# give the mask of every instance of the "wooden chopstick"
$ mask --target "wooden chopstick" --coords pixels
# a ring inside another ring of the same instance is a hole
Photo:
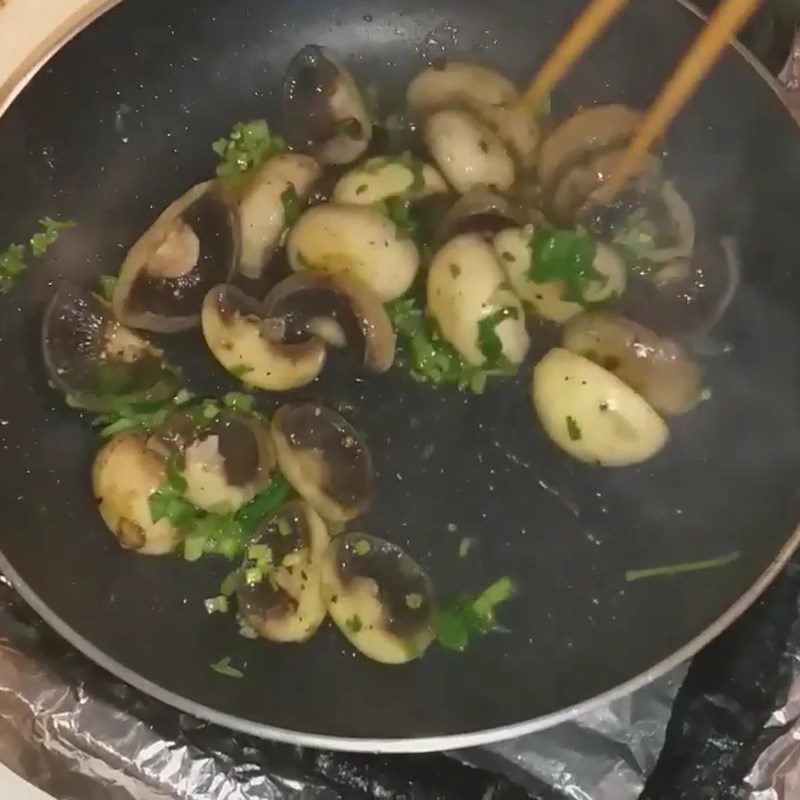
[[[764,0],[724,0],[687,52],[653,104],[649,109],[619,161],[614,165],[607,181],[595,195],[594,200],[599,203],[611,203],[619,191],[634,174],[656,140],[662,136],[672,121],[719,58],[724,48]]]
[[[555,86],[592,43],[598,38],[614,18],[627,4],[630,0],[593,0],[577,19],[555,49],[542,66],[530,84],[522,99],[522,103],[528,108],[538,110]]]

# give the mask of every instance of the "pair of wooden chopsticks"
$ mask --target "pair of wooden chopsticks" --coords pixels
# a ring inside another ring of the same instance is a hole
[[[601,192],[604,202],[610,202],[633,175],[655,141],[660,137],[712,67],[729,41],[764,0],[723,0],[704,29],[684,56],[643,119],[636,133],[613,170]],[[630,0],[592,0],[535,76],[522,100],[530,108],[538,108],[558,82],[585,51],[603,32],[613,19],[627,4]]]

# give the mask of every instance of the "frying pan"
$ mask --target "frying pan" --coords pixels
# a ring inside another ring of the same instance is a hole
[[[694,207],[701,231],[734,236],[742,250],[743,286],[712,336],[718,353],[704,362],[712,399],[671,424],[672,442],[658,457],[636,468],[604,470],[570,461],[549,442],[535,421],[527,391],[531,368],[477,396],[416,384],[401,370],[356,380],[349,365],[340,365],[291,398],[315,398],[340,407],[368,438],[378,470],[377,502],[359,527],[401,543],[430,571],[441,596],[479,590],[503,574],[515,578],[520,592],[500,613],[508,632],[484,637],[461,655],[434,648],[422,660],[400,668],[380,666],[352,653],[334,629],[326,628],[305,646],[276,646],[242,639],[229,619],[206,615],[202,602],[230,567],[224,561],[140,557],[121,551],[100,522],[90,491],[89,466],[99,443],[87,424],[46,387],[36,343],[41,311],[60,276],[91,286],[101,272],[115,272],[125,251],[161,208],[214,169],[210,144],[238,120],[264,116],[280,127],[278,96],[282,72],[291,55],[307,42],[330,46],[344,58],[361,84],[377,84],[385,112],[399,107],[409,79],[434,57],[472,59],[498,68],[520,82],[529,77],[577,11],[583,0],[479,2],[475,0],[440,0],[435,9],[420,0],[300,0],[277,4],[258,0],[130,0],[113,8],[71,41],[34,77],[0,121],[0,242],[25,239],[43,215],[75,219],[77,226],[0,301],[0,510],[0,567],[35,609],[72,644],[124,680],[185,711],[240,730],[295,743],[354,750],[417,751],[478,744],[546,727],[641,685],[697,651],[755,600],[788,557],[798,540],[800,456],[800,136],[768,79],[741,51],[730,49],[669,133],[667,170]],[[701,24],[692,10],[667,0],[639,0],[576,67],[553,100],[556,115],[596,99],[645,107]],[[200,395],[232,389],[193,333],[163,340]],[[626,583],[625,570],[713,558],[735,551],[741,556],[723,568]],[[246,669],[239,681],[218,675],[208,666],[226,655]],[[467,558],[456,555],[462,535],[479,541]],[[268,412],[287,398],[262,394],[258,403]],[[544,331],[536,336],[534,358],[553,343]]]

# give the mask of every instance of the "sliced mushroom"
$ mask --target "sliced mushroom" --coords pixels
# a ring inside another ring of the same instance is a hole
[[[346,273],[366,283],[384,303],[402,296],[411,287],[419,267],[419,254],[413,241],[402,236],[392,221],[374,208],[350,205],[324,204],[312,208],[306,212],[292,229],[287,240],[287,253],[292,268],[296,271],[307,269],[331,273]]]
[[[202,315],[202,328],[205,341],[214,356],[225,369],[243,380],[246,384],[270,391],[284,391],[302,386],[314,380],[322,370],[326,357],[326,344],[316,336],[295,342],[282,342],[283,333],[265,320],[264,306],[232,285],[217,286],[209,292],[203,304]]]
[[[532,166],[540,137],[538,125],[534,116],[519,102],[520,98],[513,84],[499,73],[481,66],[458,62],[449,62],[442,67],[430,67],[418,75],[409,86],[407,100],[410,113],[416,118],[422,120],[439,111],[449,109],[465,109],[475,114],[495,132],[512,150],[525,166]]]
[[[435,234],[435,243],[441,244],[458,235],[465,233],[473,233],[489,236],[507,228],[513,228],[521,223],[520,214],[504,197],[481,187],[477,187],[464,194],[444,215],[438,225]]]
[[[732,239],[726,237],[718,241],[705,238],[698,239],[692,259],[678,259],[638,273],[634,269],[620,308],[624,315],[645,325],[660,334],[675,337],[687,337],[705,334],[719,321],[735,295],[741,279],[741,267],[738,249]]]
[[[130,250],[123,264],[113,293],[112,304],[115,317],[128,326],[166,333],[189,329],[198,323],[203,299],[211,287],[230,278],[239,255],[239,224],[234,206],[216,180],[196,185],[166,209]]]
[[[533,253],[531,247],[532,237],[536,234],[532,226],[501,231],[494,239],[494,248],[505,273],[516,294],[541,317],[560,323],[565,322],[584,310],[583,303],[563,299],[565,285],[560,281],[535,281],[531,274]],[[593,265],[603,279],[589,281],[582,297],[586,304],[594,304],[614,299],[624,293],[627,280],[626,266],[620,256],[611,248],[601,243],[596,243]]]
[[[502,142],[485,123],[469,112],[461,110],[452,109],[437,112],[427,120],[424,131],[425,141],[436,163],[449,182],[462,194],[477,186],[506,190],[511,187],[515,179],[514,163]]]
[[[187,485],[183,494],[188,501],[202,509],[219,513],[232,513],[248,502],[267,486],[272,478],[275,465],[274,451],[267,421],[256,415],[222,410],[209,420],[200,407],[181,409],[170,415],[148,440],[148,446],[165,455],[177,458],[179,470]]]
[[[324,274],[307,270],[284,279],[272,290],[263,303],[265,316],[276,330],[281,330],[281,341],[285,344],[300,343],[315,336],[336,347],[346,347],[366,368],[376,372],[384,372],[393,365],[395,350],[395,335],[390,321],[380,300],[367,285],[346,273]]]
[[[645,399],[612,373],[577,354],[561,348],[553,348],[536,366],[533,373],[532,394],[534,406],[545,431],[558,446],[577,459],[603,466],[626,466],[647,460],[664,447],[668,438],[667,426]]]
[[[180,532],[165,518],[153,523],[148,500],[162,486],[165,475],[164,458],[148,447],[143,435],[124,433],[111,438],[97,454],[92,471],[93,491],[103,520],[117,538],[121,547],[144,554],[159,555],[171,552],[181,540]]]
[[[324,620],[327,611],[321,593],[322,560],[329,541],[327,529],[323,519],[304,501],[291,501],[280,508],[277,514],[263,521],[256,532],[253,542],[268,549],[271,562],[264,575],[256,569],[255,580],[248,581],[249,573],[247,566],[241,571],[237,590],[238,614],[241,620],[265,639],[278,642],[302,642],[310,638]]]
[[[508,287],[491,245],[475,234],[463,234],[450,241],[436,253],[429,270],[427,288],[427,306],[444,336],[470,364],[492,368],[498,365],[501,357],[511,364],[519,364],[524,360],[529,344],[522,307],[518,298]],[[491,343],[496,339],[500,342],[500,352],[491,353]]]
[[[179,388],[180,381],[175,371],[166,364],[159,350],[114,319],[108,307],[96,296],[67,283],[61,283],[44,315],[42,330],[42,346],[45,365],[51,383],[68,397],[71,404],[94,411],[107,411],[119,405],[120,401],[135,403],[159,402],[173,396]]]
[[[322,589],[328,612],[339,629],[356,649],[369,658],[382,663],[401,664],[420,657],[434,639],[437,605],[432,584],[420,567],[398,546],[379,538],[359,533],[348,533],[337,537],[331,542],[323,558]]]
[[[702,388],[700,370],[681,346],[670,340],[661,338],[643,326],[611,312],[596,311],[579,314],[565,326],[562,339],[563,347],[598,364],[621,379],[639,394],[657,411],[667,414],[679,414],[690,410],[700,401]]]
[[[618,154],[628,144],[641,119],[641,114],[621,104],[587,106],[559,125],[545,140],[540,149],[537,170],[543,193],[545,209],[550,217],[559,224],[571,226],[590,198],[603,184]]]
[[[308,156],[296,153],[283,153],[273,157],[262,167],[249,177],[240,194],[238,202],[241,233],[241,252],[238,270],[247,278],[258,279],[264,272],[285,231],[295,220],[287,217],[287,209],[293,213],[299,213],[300,207],[308,198],[314,184],[321,174],[321,168],[317,161]]]
[[[338,203],[358,205],[371,205],[382,201],[390,197],[397,197],[409,201],[417,200],[432,194],[446,192],[448,188],[440,173],[432,166],[422,161],[408,157],[403,158],[377,157],[369,160],[344,174],[336,184],[333,194],[333,200]]]
[[[372,121],[360,91],[349,73],[328,50],[316,45],[307,45],[293,57],[288,67],[283,86],[283,111],[290,142],[298,149],[309,149],[323,164],[348,164],[365,152],[372,136]]]
[[[271,427],[280,469],[297,492],[304,498],[326,519],[333,522],[347,522],[365,511],[372,499],[374,478],[370,453],[361,435],[339,414],[318,404],[309,403],[283,406],[273,416]]]

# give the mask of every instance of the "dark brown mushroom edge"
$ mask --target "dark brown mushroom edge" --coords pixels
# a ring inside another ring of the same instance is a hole
[[[210,288],[229,279],[239,258],[239,224],[235,207],[218,181],[208,181],[192,188],[167,208],[131,249],[122,265],[112,298],[114,314],[118,320],[132,327],[168,334],[197,326],[203,301]]]
[[[372,501],[374,476],[370,452],[361,434],[338,413],[315,403],[284,405],[273,416],[271,426],[279,467],[286,478],[297,492],[329,522],[343,523],[352,520],[365,511]]]
[[[304,501],[297,500],[286,503],[276,514],[261,523],[248,550],[248,557],[239,572],[236,593],[240,623],[263,638],[277,642],[302,642],[311,637],[317,630],[327,615],[321,592],[322,559],[329,541],[326,525],[320,516]]]
[[[420,567],[398,546],[382,539],[359,533],[348,533],[335,538],[326,551],[322,567],[322,593],[329,614],[336,625],[354,647],[370,659],[387,664],[402,664],[422,656],[434,638],[437,606],[432,584]]]
[[[110,309],[99,297],[65,282],[60,285],[44,314],[41,337],[44,362],[51,385],[65,395],[72,406],[100,412],[109,410],[121,403],[157,403],[173,396],[180,386],[179,376],[164,360],[161,352],[134,332],[114,319]]]

